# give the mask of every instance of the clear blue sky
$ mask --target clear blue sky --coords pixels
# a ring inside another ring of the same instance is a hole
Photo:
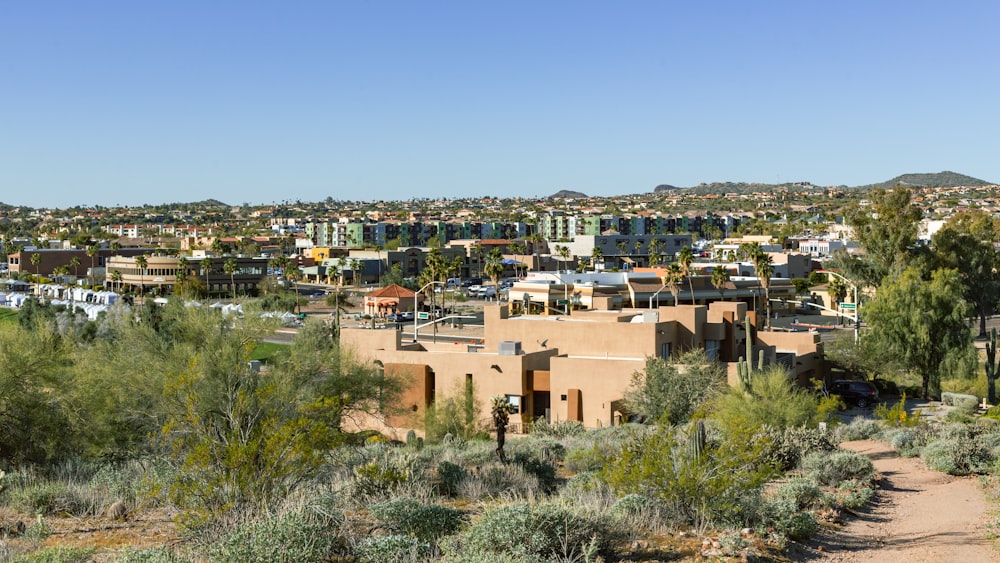
[[[5,1],[0,2],[0,202],[35,206],[104,205],[190,201],[213,197],[232,204],[297,200],[480,196],[544,196],[566,188],[597,196],[647,192],[662,183],[686,187],[708,181],[788,181],[856,185],[887,180],[901,173],[951,170],[1000,183],[1000,2],[844,1],[833,2],[513,1],[168,1]]]

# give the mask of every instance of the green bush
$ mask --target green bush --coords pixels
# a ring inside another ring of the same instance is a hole
[[[570,472],[577,473],[600,470],[604,465],[607,455],[601,451],[596,440],[591,447],[586,447],[573,449],[567,452],[564,464],[565,468]]]
[[[861,508],[869,503],[874,495],[874,488],[869,484],[856,480],[851,479],[840,483],[835,491],[831,496],[831,500],[836,504],[846,509],[852,510],[856,510]]]
[[[468,473],[465,469],[458,465],[447,461],[441,461],[437,467],[438,485],[440,493],[444,496],[449,496],[453,497],[457,495],[462,482],[466,479]]]
[[[413,538],[401,535],[387,535],[385,536],[372,536],[363,539],[355,545],[354,552],[358,560],[363,563],[402,563],[423,561],[427,559],[431,552],[431,546]]]
[[[505,494],[511,494],[531,498],[542,493],[543,488],[538,477],[525,469],[522,465],[514,463],[505,464],[496,462],[479,466],[476,472],[469,474],[461,483],[459,487],[459,496],[472,500],[495,497]]]
[[[443,546],[448,554],[459,554],[473,560],[490,560],[493,554],[518,558],[550,559],[555,558],[574,558],[595,538],[599,550],[606,553],[615,535],[606,518],[597,514],[583,514],[552,503],[533,505],[525,503],[502,505],[487,510],[463,532]]]
[[[634,372],[631,386],[624,396],[630,412],[644,415],[656,420],[662,419],[671,424],[681,424],[687,422],[700,406],[719,394],[725,386],[726,378],[720,363],[708,360],[703,351],[697,350],[685,354],[673,360],[652,357],[647,359],[644,372]]]
[[[778,428],[772,427],[765,427],[763,431],[774,444],[768,453],[768,461],[782,470],[790,470],[799,466],[803,457],[811,453],[834,451],[836,447],[825,432],[815,428],[801,427]]]
[[[92,560],[91,558],[96,549],[90,548],[54,546],[52,547],[46,547],[32,553],[18,556],[11,559],[12,563],[85,563]]]
[[[817,398],[807,390],[798,386],[790,376],[789,372],[780,366],[773,366],[753,375],[753,393],[748,393],[736,388],[731,388],[716,400],[713,418],[717,420],[728,435],[738,432],[752,432],[764,426],[771,426],[781,428],[806,426],[815,427],[822,417]]]
[[[539,417],[531,424],[531,435],[547,437],[560,439],[568,437],[579,436],[585,434],[586,430],[582,423],[577,421],[562,421],[550,422],[543,417]]]
[[[791,502],[795,506],[796,510],[800,510],[810,508],[814,508],[822,504],[823,497],[823,493],[819,486],[815,482],[810,479],[804,478],[792,478],[787,482],[779,486],[775,493],[775,497]]]
[[[166,547],[153,547],[151,548],[137,550],[132,548],[126,548],[116,553],[115,558],[116,563],[188,563],[193,560],[183,557]]]
[[[410,536],[421,542],[430,543],[435,542],[443,536],[454,533],[462,523],[462,516],[460,511],[438,505],[424,505],[415,499],[404,497],[369,506],[370,513],[377,519],[381,526],[392,532],[402,533]]]
[[[835,486],[844,481],[855,479],[864,482],[873,482],[876,476],[876,472],[871,460],[867,456],[851,451],[838,451],[830,453],[814,453],[804,458],[802,465],[805,474],[820,485]]]
[[[776,471],[767,461],[767,452],[773,444],[766,434],[741,432],[730,435],[716,444],[706,443],[701,449],[693,449],[689,439],[676,428],[661,426],[657,432],[633,441],[624,446],[620,455],[610,461],[601,474],[620,493],[636,493],[655,498],[660,504],[666,517],[681,525],[744,525],[755,517],[746,508],[747,503],[754,504],[762,486]]]
[[[235,528],[210,548],[212,561],[240,563],[247,562],[301,561],[319,561],[327,559],[336,545],[336,531],[333,522],[318,521],[297,513],[289,513],[283,515],[263,518]]]
[[[849,424],[837,427],[837,435],[841,441],[852,441],[872,439],[876,438],[882,433],[882,428],[877,421],[858,416],[852,420]]]
[[[775,498],[767,501],[764,506],[762,524],[773,527],[790,538],[798,540],[805,539],[813,535],[818,531],[819,527],[815,517],[812,513],[800,511],[793,500],[785,498]]]
[[[987,428],[981,425],[956,425],[942,430],[940,438],[927,444],[921,452],[921,457],[930,468],[953,475],[986,474],[992,470],[995,461],[994,452],[997,447],[996,435],[986,432]]]

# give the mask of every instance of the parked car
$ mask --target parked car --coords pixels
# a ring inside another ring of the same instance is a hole
[[[846,402],[864,408],[876,404],[879,400],[879,393],[876,387],[867,381],[851,380],[838,380],[833,382],[829,389],[831,394],[839,395]]]
[[[394,313],[387,316],[387,320],[390,322],[411,322],[414,320],[414,316],[413,312],[400,312],[398,313]]]

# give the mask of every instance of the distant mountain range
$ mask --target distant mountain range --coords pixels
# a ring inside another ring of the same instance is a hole
[[[705,195],[731,193],[746,193],[780,191],[811,192],[821,192],[828,187],[814,185],[809,182],[798,182],[778,184],[735,182],[713,182],[687,188],[681,188],[665,184],[661,184],[654,189],[654,193],[681,191],[697,195]],[[854,187],[863,189],[876,187],[889,188],[901,185],[908,187],[927,187],[986,186],[995,183],[949,171],[936,173],[914,173],[904,174],[884,182]],[[848,186],[842,185],[835,187],[848,188]]]

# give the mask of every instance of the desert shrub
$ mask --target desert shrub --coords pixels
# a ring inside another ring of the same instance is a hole
[[[12,563],[85,563],[92,560],[91,558],[95,551],[94,548],[73,547],[59,546],[53,546],[51,547],[46,547],[31,553],[18,556],[11,559]]]
[[[766,425],[781,428],[805,426],[814,428],[821,420],[817,399],[812,393],[796,384],[787,370],[780,366],[773,366],[753,375],[752,394],[736,388],[731,388],[715,401],[713,418],[718,420],[724,430],[729,434],[740,432],[752,431]]]
[[[644,372],[634,372],[632,379],[632,384],[625,396],[625,400],[631,412],[645,415],[653,419],[661,419],[671,424],[680,424],[688,421],[701,405],[713,398],[725,387],[726,377],[720,363],[708,360],[703,351],[697,350],[685,354],[673,360],[648,357]]]
[[[7,494],[9,504],[22,511],[35,514],[52,515],[92,516],[100,514],[103,508],[115,500],[107,496],[101,489],[90,487],[85,483],[43,479],[17,488],[11,487]]]
[[[300,513],[288,513],[281,515],[262,518],[236,527],[209,549],[212,561],[227,562],[319,561],[328,558],[335,545],[336,533],[333,522],[311,519]]]
[[[461,534],[448,539],[443,547],[448,554],[458,554],[470,560],[492,560],[492,554],[517,558],[531,558],[535,560],[557,558],[574,558],[593,540],[600,551],[607,552],[615,534],[606,518],[597,514],[582,514],[565,507],[551,503],[536,504],[516,503],[488,509]]]
[[[767,500],[764,505],[762,519],[762,525],[773,527],[790,538],[799,540],[807,538],[813,535],[818,531],[819,527],[815,517],[812,513],[800,511],[794,500],[780,497]]]
[[[579,436],[585,434],[586,430],[582,423],[577,421],[560,421],[550,422],[542,416],[535,420],[531,426],[531,435],[534,435],[559,439],[568,437]]]
[[[837,436],[841,441],[851,441],[871,439],[878,437],[882,431],[882,427],[876,421],[859,416],[852,420],[849,424],[838,426],[836,430]]]
[[[601,450],[596,440],[591,446],[573,449],[567,452],[564,463],[565,468],[570,472],[577,473],[600,470],[604,465],[605,460],[608,456]]]
[[[424,426],[426,441],[434,443],[440,442],[447,435],[467,440],[478,438],[489,437],[478,427],[481,411],[479,404],[475,399],[474,386],[470,383],[444,397],[437,400],[426,408],[424,415]]]
[[[759,495],[761,486],[776,470],[766,462],[766,452],[773,444],[766,434],[738,432],[715,444],[707,443],[696,450],[678,429],[662,426],[654,433],[626,444],[620,455],[610,461],[601,474],[618,492],[640,494],[658,500],[667,517],[675,521],[677,525],[742,524],[754,518],[745,511],[745,505]]]
[[[833,503],[846,509],[852,510],[856,510],[861,508],[869,503],[874,495],[874,488],[869,484],[858,480],[852,479],[840,483],[832,494],[828,499]]]
[[[825,432],[815,428],[801,427],[791,427],[783,429],[772,427],[765,427],[763,431],[773,443],[773,447],[767,452],[767,458],[770,463],[783,470],[788,470],[798,467],[803,457],[814,452],[823,452],[834,451],[836,447]]]
[[[525,469],[522,465],[513,463],[505,464],[494,462],[477,467],[476,471],[469,473],[461,483],[458,490],[459,496],[472,500],[495,497],[502,495],[511,495],[528,498],[534,498],[542,493],[543,487],[538,477]]]
[[[855,479],[864,482],[872,482],[877,475],[874,466],[868,457],[855,452],[842,450],[834,452],[813,453],[803,459],[802,466],[805,474],[820,485],[835,486],[844,481]]]
[[[167,547],[162,546],[143,549],[126,548],[116,553],[115,558],[116,563],[188,563],[193,560],[181,556]]]
[[[436,468],[438,479],[438,489],[442,495],[454,497],[458,492],[462,482],[466,478],[468,473],[465,469],[458,465],[447,461],[441,461]]]
[[[822,503],[823,493],[819,486],[815,482],[810,479],[804,478],[792,478],[787,482],[779,486],[775,493],[775,497],[784,500],[791,501],[797,510],[816,507]]]
[[[621,515],[636,516],[642,514],[652,503],[651,499],[639,494],[631,493],[617,500],[611,509],[612,514]]]
[[[384,536],[373,536],[362,539],[353,548],[358,561],[365,563],[398,563],[417,562],[426,560],[431,552],[431,546],[416,539],[401,535],[388,535]]]
[[[994,452],[997,447],[997,437],[988,431],[988,427],[981,425],[950,425],[942,429],[938,439],[927,444],[921,452],[921,457],[930,468],[954,475],[985,474],[990,472],[995,461]]]
[[[438,505],[424,505],[412,498],[399,498],[369,506],[370,512],[382,526],[390,531],[406,534],[422,542],[435,542],[441,537],[455,532],[462,523],[462,516],[460,511]]]
[[[876,406],[874,410],[875,417],[882,421],[886,426],[893,427],[912,427],[920,424],[921,412],[919,409],[911,414],[907,412],[905,406],[906,394],[903,393],[898,402],[890,407],[883,403]]]

